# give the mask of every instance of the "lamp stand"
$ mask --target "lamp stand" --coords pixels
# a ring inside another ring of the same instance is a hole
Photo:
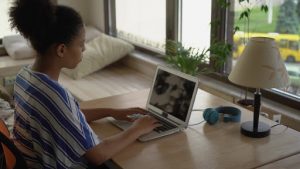
[[[270,133],[270,126],[262,122],[259,122],[259,118],[261,102],[261,96],[260,89],[256,89],[256,91],[254,94],[254,112],[253,121],[249,121],[242,123],[241,128],[241,133],[246,136],[256,138],[260,138],[268,136]]]
[[[253,104],[254,101],[251,99],[245,99],[247,98],[239,100],[238,99],[237,103],[243,106],[253,106],[254,102]]]
[[[245,94],[245,98],[237,101],[237,103],[243,106],[253,106],[254,104],[254,100],[253,99],[249,99],[247,98],[248,92],[248,88],[246,88]]]

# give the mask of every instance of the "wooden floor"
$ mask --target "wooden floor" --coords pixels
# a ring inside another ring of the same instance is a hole
[[[107,97],[109,96],[122,94],[147,88],[151,87],[153,77],[150,77],[144,74],[130,68],[122,64],[118,63],[109,66],[79,80],[74,80],[62,73],[59,78],[59,82],[65,87],[80,101],[85,101],[94,99]]]

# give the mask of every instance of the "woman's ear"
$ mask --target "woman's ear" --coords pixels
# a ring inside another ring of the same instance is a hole
[[[66,48],[65,44],[61,43],[63,44],[58,44],[56,48],[56,52],[58,56],[62,58],[63,56],[64,58],[64,55]]]

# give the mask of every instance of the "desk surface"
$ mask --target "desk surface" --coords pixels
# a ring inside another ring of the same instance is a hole
[[[300,133],[291,129],[287,129],[283,126],[277,126],[272,128],[270,136],[263,138],[252,138],[246,137],[240,134],[240,123],[228,123],[220,122],[215,125],[209,125],[205,122],[198,125],[188,127],[184,132],[168,136],[155,140],[143,143],[137,141],[112,158],[116,164],[125,169],[133,169],[142,167],[145,169],[176,169],[221,168],[241,168],[245,169],[258,167],[268,163],[276,161],[300,152]],[[142,90],[142,91],[85,102],[80,103],[82,108],[92,108],[105,107],[122,108],[139,106],[140,107],[145,107],[149,90]],[[224,100],[201,90],[198,90],[197,96],[194,104],[194,108],[202,109],[207,107],[228,106],[237,106]],[[107,118],[90,123],[90,125],[98,135],[102,138],[121,132],[121,130],[109,123]],[[190,124],[196,123],[202,121],[202,112],[194,111],[191,116]],[[242,111],[241,121],[252,120],[253,113],[240,107]],[[261,116],[259,119],[273,126],[273,122]]]
[[[272,163],[258,168],[259,169],[299,169],[300,167],[300,154],[296,154],[298,155],[294,155],[283,159]]]

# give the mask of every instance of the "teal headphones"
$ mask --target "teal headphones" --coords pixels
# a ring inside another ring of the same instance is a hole
[[[227,106],[224,107],[210,108],[205,109],[203,113],[203,117],[205,121],[212,125],[216,123],[219,119],[219,114],[224,114],[223,122],[239,122],[241,117],[241,112],[238,108]]]

